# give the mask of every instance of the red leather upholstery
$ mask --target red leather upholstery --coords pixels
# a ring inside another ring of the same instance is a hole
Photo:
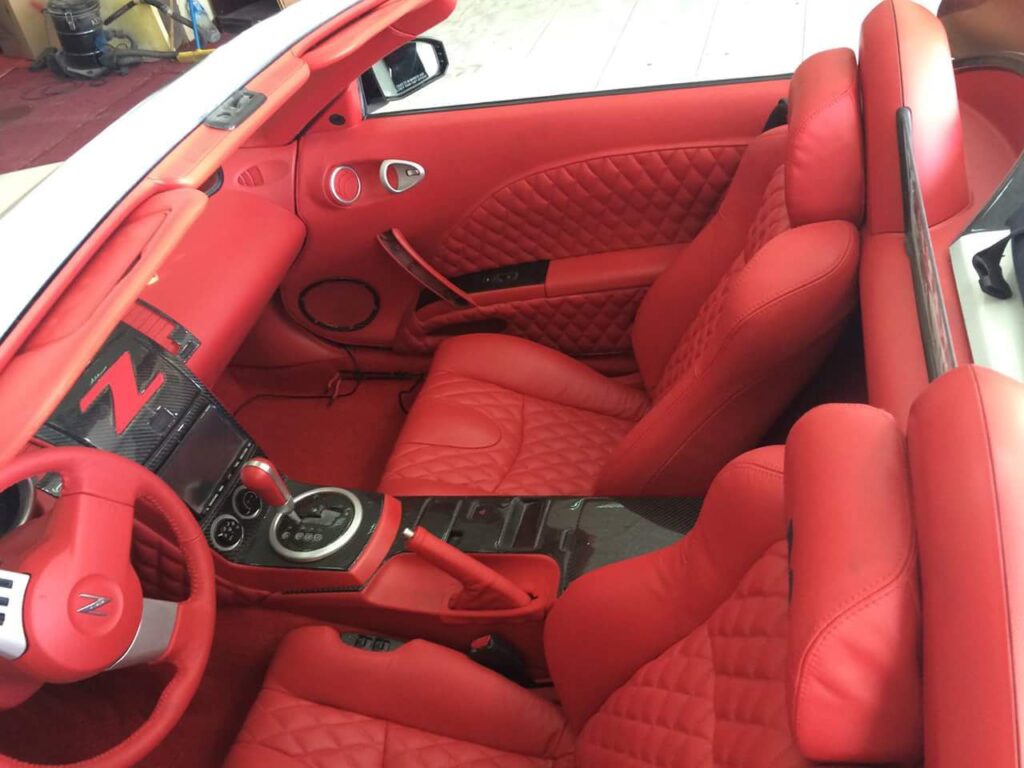
[[[872,233],[900,232],[903,228],[900,173],[894,116],[899,107],[908,106],[913,114],[913,145],[916,165],[929,223],[943,221],[964,207],[969,198],[963,153],[963,135],[948,41],[942,24],[933,13],[911,0],[885,0],[867,16],[862,26],[860,64],[866,151],[868,204],[867,226]]]
[[[570,763],[560,762],[571,755],[571,743],[564,717],[556,706],[469,660],[464,654],[417,639],[387,653],[372,653],[343,644],[336,631],[326,627],[308,627],[290,633],[283,642],[225,768],[288,768],[332,766],[351,768],[396,768],[494,766],[502,768],[547,768]]]
[[[432,260],[445,274],[453,275],[540,260],[554,260],[597,253],[692,241],[715,211],[738,166],[743,153],[743,146],[707,146],[667,149],[591,159],[553,168],[525,177],[492,194],[449,230]]]
[[[680,259],[667,268],[643,299],[632,332],[633,348],[648,397],[531,343],[488,337],[454,339],[443,345],[385,471],[380,489],[393,494],[440,494],[448,492],[562,494],[701,494],[724,463],[758,439],[816,368],[854,304],[863,193],[861,137],[857,103],[857,66],[851,51],[844,49],[814,55],[797,70],[791,90],[793,125],[765,133],[749,146],[718,212]],[[598,399],[577,397],[578,392],[603,393]]]
[[[573,583],[551,610],[545,632],[546,653],[560,707],[475,665],[454,651],[416,640],[389,654],[347,648],[330,628],[301,629],[286,639],[227,765],[308,766],[577,766],[581,768],[722,765],[802,767],[817,756],[850,764],[916,759],[919,727],[916,587],[906,467],[901,434],[888,414],[860,406],[834,406],[814,412],[798,425],[790,448],[765,447],[734,460],[715,479],[696,527],[679,544],[593,571]],[[791,607],[787,531],[790,516],[795,534]],[[315,674],[301,662],[317,659]]]
[[[975,765],[1015,767],[1021,765],[1021,692],[1024,687],[1024,667],[1019,662],[1019,639],[1024,631],[1024,550],[1024,472],[1020,471],[1024,447],[1024,385],[986,368],[964,365],[941,377],[917,400],[909,416],[908,439],[912,468],[916,523],[921,549],[921,570],[924,619],[925,747],[930,767]]]
[[[867,406],[830,406],[816,409],[794,427],[786,448],[786,504],[792,518],[790,563],[793,587],[790,601],[789,668],[793,731],[802,754],[819,762],[844,762],[854,753],[862,760],[881,763],[910,763],[921,751],[920,611],[918,597],[917,550],[912,520],[905,445],[892,416]]]
[[[860,124],[860,111],[857,66],[850,51],[843,49],[822,52],[811,57],[795,72],[790,88],[789,136],[785,169],[786,203],[792,226],[830,220],[840,220],[860,223],[864,210],[864,155]]]
[[[578,488],[585,494],[595,490],[595,479],[616,446],[646,411],[649,399],[643,392],[603,376],[582,363],[548,348],[515,337],[481,334],[454,338],[438,350],[429,376],[407,420],[390,459],[382,486],[393,495],[486,493],[544,495],[554,488]]]

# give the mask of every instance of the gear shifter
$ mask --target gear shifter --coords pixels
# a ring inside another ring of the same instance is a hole
[[[293,500],[292,496],[282,476],[268,459],[261,457],[255,457],[244,464],[241,470],[240,477],[242,484],[255,493],[270,507],[276,508],[291,505]]]

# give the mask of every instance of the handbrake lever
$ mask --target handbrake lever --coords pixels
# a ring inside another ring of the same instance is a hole
[[[419,525],[415,530],[407,528],[401,532],[406,541],[406,548],[458,580],[464,587],[463,591],[451,598],[448,607],[458,610],[503,610],[524,607],[532,600],[531,596],[503,575],[432,534]]]

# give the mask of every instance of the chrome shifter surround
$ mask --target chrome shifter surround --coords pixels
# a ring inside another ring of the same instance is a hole
[[[363,505],[359,498],[349,490],[335,487],[319,487],[302,493],[296,496],[287,504],[278,508],[271,522],[268,534],[270,546],[283,559],[294,562],[311,562],[323,559],[337,552],[349,542],[360,529],[363,518]],[[293,510],[298,503],[311,497],[330,493],[342,495],[351,501],[354,510],[352,520],[347,530],[335,540],[316,550],[304,551],[297,551],[289,549],[279,540],[277,532],[281,519]]]

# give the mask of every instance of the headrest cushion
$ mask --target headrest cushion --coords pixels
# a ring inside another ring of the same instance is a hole
[[[785,181],[788,212],[794,226],[829,220],[844,220],[859,224],[864,211],[864,162],[860,114],[857,63],[850,49],[836,49],[815,54],[802,63],[794,73],[789,92],[790,106]]]

